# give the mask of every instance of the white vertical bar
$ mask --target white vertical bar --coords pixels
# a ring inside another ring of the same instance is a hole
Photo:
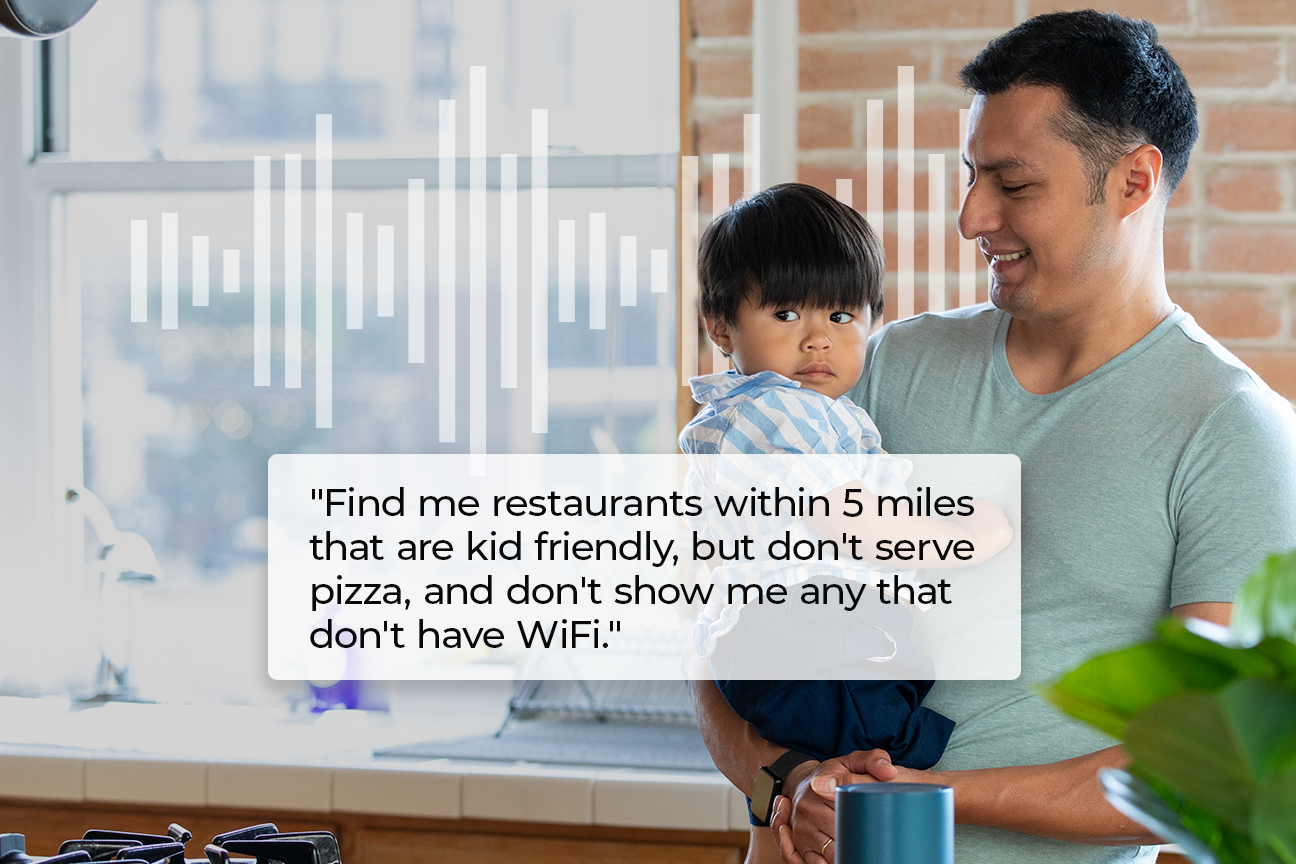
[[[976,304],[976,291],[975,286],[977,262],[977,244],[975,239],[964,238],[960,236],[958,241],[959,255],[959,306],[970,306]],[[960,212],[968,192],[971,178],[967,164],[963,161],[967,156],[967,134],[970,109],[960,109],[959,114],[960,140]]]
[[[744,155],[743,159],[744,183],[743,196],[751,196],[760,190],[760,114],[744,114]]]
[[[347,329],[363,329],[363,213],[348,213],[346,222],[347,226],[347,285],[346,289],[347,305]]]
[[[653,249],[650,254],[651,266],[651,294],[664,294],[668,292],[668,255],[666,249]]]
[[[679,373],[679,385],[687,388],[689,379],[697,375],[699,366],[699,353],[697,320],[698,316],[697,250],[698,238],[698,156],[682,156],[681,164],[679,195],[681,228],[680,245],[683,262],[681,269],[680,302],[680,321],[681,357]]]
[[[849,179],[836,179],[836,199],[848,207],[853,207],[853,180]]]
[[[729,154],[714,154],[712,158],[712,219],[716,218],[727,210],[729,206]]]
[[[316,306],[315,359],[316,395],[316,428],[332,428],[332,278],[333,274],[332,225],[332,114],[316,114],[316,276],[315,280]]]
[[[439,442],[446,443],[455,441],[456,325],[455,291],[456,263],[456,238],[455,207],[456,201],[455,100],[439,100],[439,174],[438,197],[439,212],[438,273],[438,392]]]
[[[547,168],[548,138],[548,109],[532,109],[532,148],[531,152],[532,218],[531,232],[532,274],[532,341],[532,433],[548,433],[548,176]]]
[[[883,100],[867,100],[866,107],[867,130],[866,135],[866,155],[867,177],[866,200],[866,219],[880,240],[883,234]]]
[[[376,231],[376,243],[377,317],[394,317],[394,225],[378,225]]]
[[[209,237],[202,235],[195,235],[192,239],[192,305],[196,307],[205,307],[209,305],[210,265],[209,260]]]
[[[716,219],[725,212],[728,206],[728,154],[715,154],[713,158],[712,177],[712,220]],[[713,373],[720,372],[728,368],[728,361],[718,346],[711,344],[711,369]]]
[[[147,323],[147,220],[131,220],[131,323]]]
[[[425,185],[423,179],[409,179],[408,184],[407,202],[408,292],[408,363],[425,363]]]
[[[798,4],[787,0],[752,0],[752,45],[753,107],[769,122],[763,123],[762,170],[763,181],[770,185],[796,181],[798,170],[797,96],[799,73],[798,30]]]
[[[620,306],[637,306],[637,275],[638,271],[637,256],[637,236],[620,236]]]
[[[271,382],[271,306],[270,285],[271,251],[270,222],[271,217],[270,190],[270,156],[254,156],[253,245],[253,289],[254,293],[253,336],[254,386],[269,386]]]
[[[589,265],[588,278],[589,300],[589,328],[593,330],[606,328],[606,213],[589,213]]]
[[[470,190],[469,195],[469,359],[469,449],[471,454],[480,455],[486,452],[486,193],[486,66],[471,66],[470,71],[469,116]]]
[[[563,323],[575,322],[575,220],[558,220],[558,322]]]
[[[302,251],[301,154],[285,154],[284,197],[284,238],[285,248],[284,269],[285,325],[284,329],[285,377],[285,387],[294,389],[301,388],[301,289]]]
[[[501,388],[513,389],[517,387],[517,351],[518,347],[517,310],[518,225],[517,208],[517,155],[505,154],[500,156],[501,210],[500,257],[501,331]]]
[[[945,154],[928,154],[928,311],[936,312],[945,311],[945,191]]]
[[[165,330],[173,330],[178,328],[178,213],[161,213],[161,327]]]
[[[223,253],[223,293],[240,293],[240,251],[236,249],[226,249]]]
[[[914,243],[914,66],[898,66],[897,152],[898,158],[897,187],[898,233],[897,247],[898,261],[898,290],[897,317],[904,318],[914,315],[914,276],[915,272]]]

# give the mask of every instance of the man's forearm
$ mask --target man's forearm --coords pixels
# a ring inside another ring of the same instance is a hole
[[[1096,775],[1100,767],[1124,767],[1129,759],[1121,747],[1112,747],[1084,756],[1044,765],[927,773],[927,782],[946,783],[954,788],[955,816],[958,823],[988,826],[1067,841],[1102,845],[1149,844],[1161,842],[1140,825],[1119,813],[1104,798]]]
[[[699,726],[705,743],[719,770],[739,789],[750,796],[757,771],[763,766],[771,765],[787,749],[763,740],[752,725],[740,717],[729,705],[712,680],[698,680],[691,683]]]

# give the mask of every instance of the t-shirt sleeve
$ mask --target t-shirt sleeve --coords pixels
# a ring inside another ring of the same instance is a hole
[[[889,325],[871,335],[868,341],[866,351],[865,372],[848,395],[852,402],[871,414],[876,409],[869,400],[872,382],[877,376],[880,366],[879,351],[883,338],[889,329]]]
[[[1211,415],[1189,445],[1171,486],[1171,507],[1175,518],[1176,544],[1171,590],[1171,606],[1200,602],[1231,602],[1243,581],[1268,555],[1296,547],[1296,414],[1288,403],[1267,389],[1253,388],[1235,394]]]

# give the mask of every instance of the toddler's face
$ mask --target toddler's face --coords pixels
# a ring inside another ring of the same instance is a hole
[[[773,371],[833,399],[846,394],[859,380],[864,367],[866,345],[871,324],[869,310],[865,307],[850,309],[815,308],[800,306],[757,306],[750,297],[740,304],[734,325],[718,320],[707,322],[713,339],[726,354],[731,354],[736,370],[745,375]]]

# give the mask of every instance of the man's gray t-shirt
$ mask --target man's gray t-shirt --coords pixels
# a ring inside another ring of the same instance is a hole
[[[1093,655],[1148,638],[1153,624],[1178,604],[1232,600],[1243,579],[1269,554],[1296,546],[1296,418],[1292,408],[1178,308],[1138,343],[1085,378],[1060,391],[1037,396],[1020,387],[1004,354],[1009,316],[985,305],[900,321],[873,335],[867,372],[850,396],[872,416],[889,453],[1013,453],[1022,462],[1022,675],[1017,681],[945,681],[936,683],[924,703],[958,724],[937,771],[1047,763],[1110,747],[1112,740],[1062,714],[1033,690]],[[1002,830],[959,826],[956,843],[958,864],[1140,860],[1139,847],[1099,847],[1053,841]]]

